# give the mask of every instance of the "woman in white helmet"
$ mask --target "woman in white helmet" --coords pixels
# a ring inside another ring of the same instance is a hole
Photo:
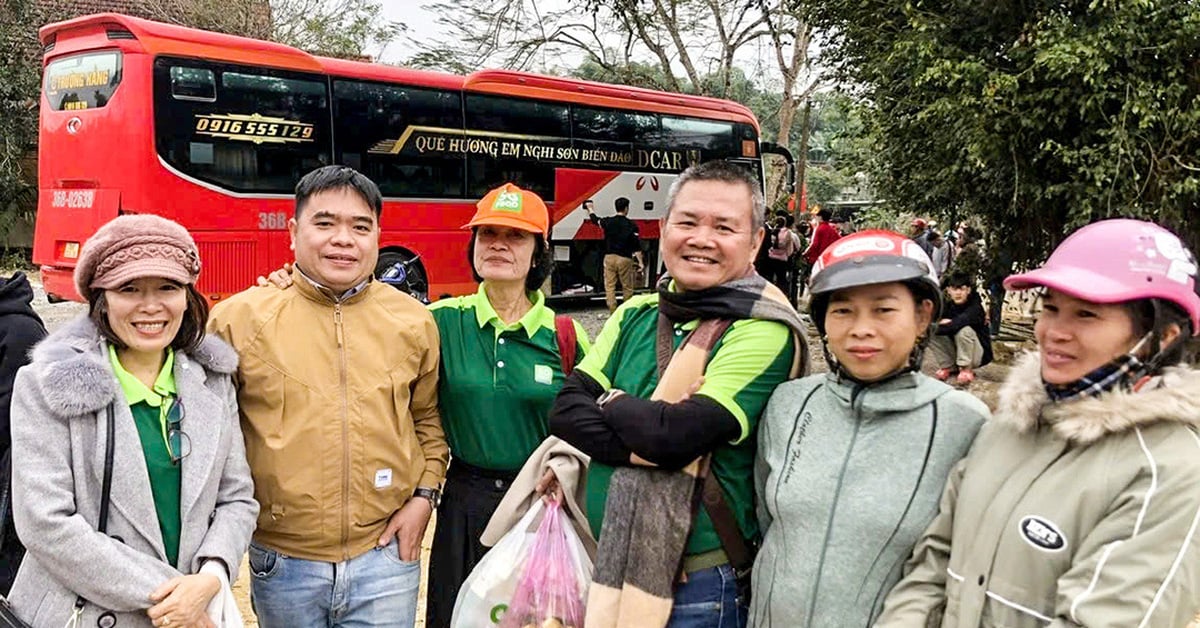
[[[938,507],[938,499],[951,468],[965,454],[988,411],[979,400],[919,372],[921,358],[940,310],[941,290],[929,258],[915,241],[888,231],[866,231],[847,236],[829,247],[814,264],[810,288],[812,318],[820,334],[830,371],[783,384],[776,389],[763,415],[755,470],[759,521],[765,537],[753,571],[750,624],[756,628],[797,628],[869,626],[880,611],[888,591],[900,578],[903,564]]]

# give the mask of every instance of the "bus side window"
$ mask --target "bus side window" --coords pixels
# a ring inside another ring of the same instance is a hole
[[[216,85],[214,73],[208,69],[173,66],[170,69],[170,84],[171,96],[177,100],[204,102],[216,102]]]
[[[668,116],[663,116],[661,141],[663,145],[675,148],[690,148],[702,150],[703,159],[736,157],[740,155],[740,146],[735,146],[733,124],[728,122]]]
[[[466,94],[466,130],[476,135],[468,137],[467,150],[468,197],[479,198],[489,190],[506,182],[513,182],[548,200],[555,198],[555,167],[572,165],[570,161],[561,157],[560,149],[571,149],[570,107],[564,103],[477,94]]]
[[[459,148],[462,137],[461,97],[456,91],[335,78],[333,82],[333,110],[336,161],[353,167],[377,182],[384,196],[415,198],[463,198],[465,153]]]
[[[154,62],[154,111],[156,150],[164,161],[184,174],[225,189],[240,192],[291,194],[298,179],[314,168],[331,163],[328,82],[323,76],[262,67],[158,56]]]

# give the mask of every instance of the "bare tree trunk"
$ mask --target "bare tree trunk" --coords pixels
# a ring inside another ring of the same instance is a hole
[[[806,195],[806,189],[805,184],[806,178],[808,146],[810,137],[811,127],[810,123],[811,111],[811,102],[806,100],[802,120],[801,141],[798,155],[796,157],[797,164],[796,185],[798,191]]]
[[[785,97],[782,101],[778,111],[779,129],[775,142],[781,146],[790,147],[790,135],[794,122],[795,114],[798,107],[797,99]],[[773,169],[767,181],[767,200],[769,206],[777,203],[782,196],[789,192],[785,188],[785,172],[781,169]],[[798,160],[802,157],[798,155],[794,155]],[[797,191],[799,188],[799,181],[797,181]]]

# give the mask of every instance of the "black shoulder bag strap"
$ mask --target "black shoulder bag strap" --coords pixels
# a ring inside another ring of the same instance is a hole
[[[115,441],[115,422],[114,401],[106,407],[106,428],[107,434],[100,506],[97,530],[102,534],[106,533],[110,502],[111,485],[114,461]],[[77,622],[87,601],[81,596],[77,596],[72,619]]]

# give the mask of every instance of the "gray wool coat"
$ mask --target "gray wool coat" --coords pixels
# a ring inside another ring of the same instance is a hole
[[[237,366],[237,354],[218,338],[209,336],[191,354],[176,353],[174,372],[178,394],[186,408],[181,427],[191,440],[191,452],[182,462],[181,509],[182,523],[177,570],[167,562],[138,432],[96,327],[84,316],[57,331],[33,349],[32,362],[17,374],[12,405],[14,519],[18,533],[28,550],[8,599],[19,617],[36,627],[65,625],[78,594],[88,600],[80,626],[96,626],[99,615],[107,610],[116,614],[116,626],[149,626],[150,593],[173,576],[196,573],[207,558],[219,559],[236,572],[254,529],[258,510],[245,454],[231,375]],[[115,449],[107,536],[97,531],[107,433],[105,408],[115,401]]]

